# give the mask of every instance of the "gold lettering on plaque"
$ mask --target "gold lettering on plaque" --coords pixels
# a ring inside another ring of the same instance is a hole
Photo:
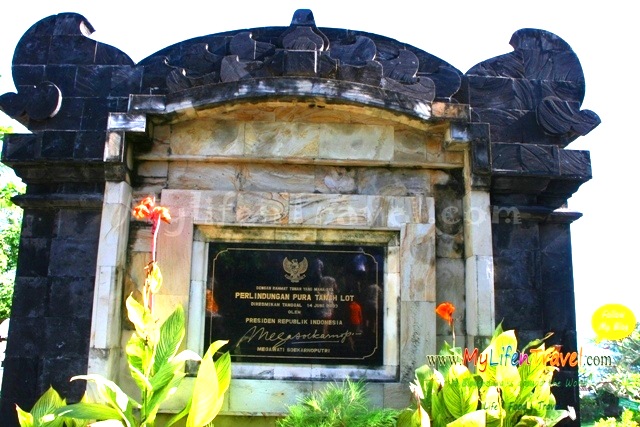
[[[285,277],[293,283],[297,283],[306,277],[303,273],[307,272],[308,266],[308,262],[305,256],[299,263],[297,259],[290,260],[286,256],[283,262],[283,267],[286,273]]]

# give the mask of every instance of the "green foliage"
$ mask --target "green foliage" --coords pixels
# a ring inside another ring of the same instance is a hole
[[[24,186],[11,169],[0,163],[0,320],[10,317],[10,313],[13,290],[13,286],[15,271],[17,264],[18,251],[22,218],[22,210],[11,202],[11,198],[24,192]],[[5,133],[11,132],[10,128],[0,126],[0,147]]]
[[[594,424],[594,427],[639,427],[640,425],[637,421],[634,421],[634,414],[630,409],[625,409],[623,412],[619,421],[612,417],[601,419]]]
[[[129,310],[142,312],[145,321],[137,324],[139,331],[134,334],[127,346],[127,357],[131,373],[141,391],[142,398],[140,402],[127,395],[117,384],[98,375],[78,375],[71,380],[85,380],[95,385],[100,402],[85,401],[67,405],[52,388],[40,398],[29,414],[17,406],[18,415],[21,427],[81,427],[93,420],[117,420],[127,427],[153,426],[160,406],[177,388],[184,377],[185,361],[190,360],[202,360],[195,382],[194,391],[184,410],[172,418],[167,427],[187,416],[186,427],[201,427],[210,425],[220,410],[225,393],[230,383],[231,370],[230,355],[226,352],[214,362],[214,355],[227,341],[217,341],[212,344],[203,358],[188,350],[178,352],[184,333],[184,311],[179,305],[154,335],[155,322],[148,316],[144,316],[144,308],[130,297],[128,304]],[[139,332],[147,337],[148,341],[140,338]],[[137,317],[131,314],[130,319]]]
[[[480,354],[475,355],[476,374],[472,374],[462,362],[469,361],[468,353],[463,358],[461,349],[445,346],[446,353],[455,353],[457,362],[446,367],[445,375],[427,365],[422,366],[416,370],[416,380],[410,387],[416,398],[417,408],[411,417],[403,414],[398,423],[398,427],[422,427],[432,425],[436,427],[477,426],[522,427],[527,426],[552,426],[571,414],[570,411],[555,410],[555,399],[551,391],[551,384],[554,368],[547,365],[547,361],[556,348],[545,349],[543,341],[538,340],[527,345],[524,349],[533,349],[534,355],[529,352],[527,362],[523,359],[513,359],[505,354],[506,349],[512,354],[517,350],[517,341],[513,330],[504,331],[499,326],[488,347]],[[495,363],[486,363],[489,359]],[[505,355],[504,360],[498,355]]]
[[[185,335],[185,315],[182,306],[178,305],[170,316],[160,324],[153,314],[152,296],[160,289],[162,276],[155,260],[155,251],[153,251],[154,258],[147,269],[147,276],[142,293],[147,296],[142,304],[129,295],[126,304],[128,317],[135,329],[125,348],[130,373],[139,390],[139,401],[128,395],[115,383],[99,375],[78,375],[71,380],[85,380],[95,388],[98,400],[94,402],[84,400],[78,403],[67,405],[60,401],[50,404],[36,404],[32,410],[38,412],[37,418],[17,408],[21,427],[63,427],[66,420],[73,422],[69,427],[79,427],[90,421],[101,421],[93,425],[115,425],[129,427],[154,427],[159,408],[178,388],[185,376],[185,365],[187,361],[199,361],[200,365],[193,386],[192,392],[183,410],[174,416],[164,427],[168,427],[186,417],[186,427],[211,427],[222,406],[224,396],[229,387],[231,378],[231,361],[229,351],[215,357],[227,341],[219,340],[211,344],[203,358],[189,350],[179,351]],[[161,218],[157,215],[151,217],[156,229]],[[34,420],[46,420],[52,424],[34,424]],[[162,220],[169,222],[168,210]]]
[[[64,417],[56,417],[53,413],[57,410],[65,406],[65,401],[53,388],[49,388],[38,400],[34,405],[30,412],[26,412],[16,405],[19,423],[23,427],[84,427],[89,423],[84,421],[71,419]]]
[[[64,417],[81,420],[119,420],[125,427],[153,426],[160,407],[177,389],[185,375],[185,363],[189,360],[201,361],[191,397],[184,410],[172,418],[167,427],[186,417],[186,427],[202,427],[210,425],[220,410],[224,396],[230,384],[231,370],[230,356],[227,351],[214,362],[214,355],[228,342],[220,340],[213,343],[202,359],[195,353],[189,350],[179,351],[185,332],[185,318],[183,308],[179,305],[172,314],[158,327],[148,307],[143,306],[130,296],[126,302],[130,320],[137,328],[125,347],[130,373],[139,389],[141,398],[139,402],[122,391],[117,384],[98,375],[85,375],[75,376],[72,380],[85,380],[95,385],[100,398],[99,402],[83,402],[62,406],[52,413],[57,417]]]
[[[624,397],[634,400],[640,400],[640,323],[637,323],[633,332],[627,337],[623,339],[614,341],[604,341],[600,343],[615,354],[616,363],[614,367],[605,368],[605,372],[601,382],[598,387],[620,397]]]
[[[590,395],[585,396],[580,399],[580,414],[581,422],[586,423],[592,423],[602,418],[604,418],[605,414],[605,408],[606,406],[599,395],[600,394]]]
[[[340,427],[344,426],[355,427],[390,427],[395,426],[399,412],[391,409],[375,408],[370,407],[363,382],[354,382],[347,380],[340,384],[333,383],[329,384],[322,391],[308,395],[302,398],[298,404],[289,407],[289,414],[276,422],[277,427]]]

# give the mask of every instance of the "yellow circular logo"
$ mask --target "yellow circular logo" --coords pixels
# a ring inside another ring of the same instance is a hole
[[[596,335],[596,343],[604,339],[609,340],[620,340],[630,335],[634,330],[636,323],[636,319],[634,313],[627,307],[621,304],[606,304],[596,310],[592,317],[592,327]]]

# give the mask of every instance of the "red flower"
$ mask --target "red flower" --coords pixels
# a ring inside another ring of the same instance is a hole
[[[455,306],[449,302],[443,302],[437,306],[436,310],[436,314],[446,321],[452,326],[453,320],[454,320],[452,316],[455,310]]]
[[[154,216],[167,223],[170,223],[171,219],[171,217],[169,213],[169,209],[165,207],[158,206],[153,209],[152,214]]]
[[[171,219],[168,208],[160,206],[156,206],[154,198],[150,197],[145,197],[138,205],[133,208],[133,216],[137,219],[150,219],[153,223],[157,223],[158,220],[161,220],[167,223],[170,223]]]
[[[142,219],[148,218],[150,216],[150,212],[146,206],[142,204],[135,206],[133,210],[133,216],[137,219],[141,220]]]

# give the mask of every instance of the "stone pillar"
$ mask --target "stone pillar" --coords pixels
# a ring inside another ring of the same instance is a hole
[[[85,386],[82,382],[69,383],[71,375],[87,372],[88,340],[91,322],[92,304],[102,200],[103,184],[100,180],[87,179],[83,183],[73,179],[80,171],[89,172],[80,164],[52,164],[46,160],[22,159],[17,146],[39,146],[44,142],[40,135],[10,135],[6,142],[3,158],[23,179],[27,186],[27,193],[16,198],[16,203],[24,209],[24,215],[10,327],[5,361],[0,416],[4,425],[17,425],[15,404],[28,409],[42,393],[52,386],[72,401],[81,397]]]
[[[514,212],[501,205],[498,209],[504,212],[493,226],[494,237],[493,242],[496,284],[496,318],[502,321],[505,329],[517,329],[519,342],[523,347],[529,341],[542,337],[550,331],[554,334],[546,341],[546,345],[560,345],[562,353],[578,351],[577,343],[574,288],[571,255],[570,223],[582,215],[572,212],[562,211],[542,213],[539,209],[536,213],[523,207]],[[578,377],[578,367],[561,367],[553,379],[558,384],[553,390],[560,408],[572,406],[578,410],[579,398],[577,385]]]
[[[0,416],[3,426],[17,426],[15,403],[28,410],[40,395],[52,386],[70,401],[78,400],[84,392],[84,382],[68,382],[71,376],[87,372],[96,271],[105,185],[106,180],[126,181],[127,175],[123,160],[124,139],[108,137],[107,124],[110,112],[125,111],[129,93],[139,88],[141,73],[121,51],[86,37],[94,29],[81,15],[65,13],[46,18],[35,24],[25,33],[16,47],[12,69],[17,92],[0,96],[0,109],[22,123],[33,133],[8,135],[3,146],[2,161],[11,167],[27,186],[26,194],[16,198],[16,203],[24,209],[24,216],[11,320],[5,361]]]

